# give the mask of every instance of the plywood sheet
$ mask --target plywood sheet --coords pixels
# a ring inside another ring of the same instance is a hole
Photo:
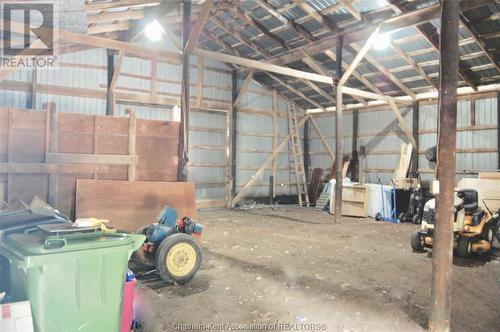
[[[76,193],[76,217],[95,217],[109,220],[115,228],[131,231],[137,231],[140,227],[148,225],[154,222],[156,217],[164,205],[169,205],[176,208],[180,216],[188,216],[196,219],[195,186],[193,182],[169,182],[135,181],[95,180],[84,180],[78,179]]]
[[[62,159],[52,160],[56,163],[47,164],[46,153],[47,116],[46,112],[8,108],[0,108],[0,163],[10,163],[8,169],[23,169],[27,171],[6,172],[0,173],[0,181],[6,184],[4,189],[11,188],[10,200],[21,199],[29,202],[35,194],[46,200],[50,194],[55,198],[55,207],[71,218],[75,218],[76,179],[128,180],[127,165],[99,164],[97,162],[109,162],[104,155],[113,155],[113,159],[129,158],[129,118],[111,117],[59,112],[56,112],[56,128],[50,139],[56,146],[48,156],[49,162],[52,157],[64,157],[68,153],[75,160],[85,164],[61,164]],[[179,123],[175,122],[138,119],[136,133],[137,179],[144,181],[176,181]],[[48,165],[47,170],[61,165],[73,171],[59,172],[50,182],[48,174],[54,171],[43,172],[38,169],[44,169],[43,165]],[[3,191],[7,199],[7,190]],[[7,185],[9,177],[12,181]]]
[[[500,179],[487,179],[467,178],[463,178],[458,182],[457,189],[475,189],[478,193],[479,206],[486,210],[487,206],[491,211],[495,211],[500,208]]]
[[[482,179],[495,179],[500,180],[500,172],[479,172],[479,178]]]
[[[366,186],[362,185],[354,184],[344,184],[342,191],[342,215],[346,216],[363,217],[367,217],[368,207],[368,192]],[[335,205],[335,190],[330,190],[330,213],[334,215]]]

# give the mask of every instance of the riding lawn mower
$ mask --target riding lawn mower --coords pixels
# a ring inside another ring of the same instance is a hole
[[[166,281],[172,281],[178,284],[184,284],[190,281],[195,275],[200,266],[202,258],[202,252],[200,247],[193,236],[200,236],[203,230],[203,226],[195,222],[188,217],[178,218],[177,212],[173,207],[165,206],[156,219],[157,223],[141,228],[138,232],[145,235],[146,239],[143,245],[135,253],[136,260],[146,267],[155,268],[162,279]]]
[[[484,201],[483,204],[487,210],[486,212],[478,206],[478,194],[476,190],[472,189],[461,189],[456,192],[454,204],[454,247],[458,257],[467,257],[473,252],[478,252],[485,253],[490,251],[495,236],[500,243],[499,229],[500,223],[500,209],[494,212],[489,210]],[[423,251],[427,248],[432,248],[435,219],[435,207],[436,203],[435,199],[431,199],[424,205],[421,229],[415,232],[411,239],[411,245],[413,250],[418,251]]]

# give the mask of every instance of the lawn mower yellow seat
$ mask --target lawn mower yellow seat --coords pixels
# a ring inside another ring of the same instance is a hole
[[[461,189],[457,191],[457,195],[462,199],[464,204],[464,208],[466,212],[474,212],[478,207],[478,194],[476,190],[472,189]]]

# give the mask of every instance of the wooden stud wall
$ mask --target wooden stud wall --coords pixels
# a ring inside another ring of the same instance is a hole
[[[5,196],[10,204],[19,198],[28,204],[35,194],[52,204],[65,214],[74,218],[74,204],[76,179],[99,179],[155,181],[176,181],[178,133],[179,127],[177,122],[136,119],[132,112],[129,118],[124,118],[56,112],[55,104],[46,104],[46,111],[37,111],[8,108],[0,108],[0,182],[7,184]],[[160,152],[157,147],[163,147]]]

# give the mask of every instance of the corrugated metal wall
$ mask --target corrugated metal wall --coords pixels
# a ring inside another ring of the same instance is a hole
[[[375,111],[359,112],[358,146],[362,152],[364,146],[365,155],[359,155],[360,161],[360,170],[365,170],[365,181],[371,183],[378,183],[379,177],[383,183],[389,183],[393,172],[396,167],[400,157],[401,144],[409,142],[408,138],[403,134],[393,113],[390,109],[384,109]],[[411,108],[399,108],[409,128],[412,128],[412,112]]]
[[[327,151],[318,133],[312,125],[309,125],[309,153],[310,157],[309,172],[309,179],[314,168],[323,168],[323,176],[330,172],[332,165],[332,160]],[[335,113],[324,113],[322,114],[314,114],[313,117],[321,132],[323,134],[333,151],[335,151],[335,128]],[[344,155],[350,155],[352,150],[353,117],[352,112],[344,112],[342,124],[343,126],[343,143],[342,147]]]
[[[473,176],[479,171],[489,171],[499,169],[498,160],[498,143],[497,128],[498,124],[497,113],[497,100],[494,96],[490,98],[472,99],[460,100],[457,105],[457,157],[456,161],[457,165],[457,179],[466,176]],[[419,163],[419,167],[425,171],[430,172],[428,163],[423,154],[426,149],[436,144],[437,140],[437,105],[420,105],[419,130],[419,142],[420,146]],[[432,178],[432,173],[424,175],[424,179],[428,179]]]
[[[490,97],[478,96],[459,100],[457,107],[457,180],[465,175],[474,176],[479,171],[489,171],[498,169],[497,104],[496,96]],[[371,183],[377,183],[379,178],[385,183],[389,183],[400,156],[401,143],[408,141],[391,110],[379,107],[358,110],[358,152],[363,148],[367,152],[364,156],[359,152],[360,170],[365,169],[365,181]],[[419,109],[419,168],[424,180],[433,178],[433,172],[423,154],[426,149],[436,144],[437,138],[437,107],[436,103],[421,102]],[[317,134],[312,128],[309,135],[310,153],[310,174],[315,166],[330,171],[330,159]],[[330,114],[315,114],[314,118],[333,149],[335,145],[334,139],[335,133],[335,113]],[[352,111],[345,111],[344,116],[344,154],[351,154],[352,148]],[[408,127],[412,128],[412,108],[403,106],[400,110],[404,117]]]
[[[106,108],[105,94],[107,83],[106,63],[108,54],[102,49],[94,49],[59,56],[59,68],[51,70],[38,70],[36,77],[37,91],[34,108],[41,109],[44,102],[56,102],[58,111],[104,115]],[[223,202],[228,194],[228,125],[229,107],[216,111],[201,107],[192,109],[190,136],[190,164],[189,179],[197,182],[197,199]],[[236,187],[238,192],[273,151],[273,98],[271,92],[253,81],[242,97],[237,120],[237,168]],[[492,170],[497,168],[497,97],[474,99],[474,108],[469,100],[461,100],[458,105],[457,170],[471,172],[482,170]],[[387,184],[397,163],[400,146],[405,139],[391,110],[378,108],[359,111],[359,130],[358,147],[365,146],[366,156],[360,156],[360,167],[366,169],[366,182],[376,182],[379,177]],[[203,60],[204,67],[209,67],[203,73],[203,97],[209,100],[231,105],[231,71],[225,64],[210,60]],[[148,60],[126,56],[117,85],[118,91],[148,93],[151,89],[152,62]],[[436,106],[422,102],[420,109],[420,167],[427,178],[432,176],[422,153],[426,148],[434,144],[436,139]],[[171,106],[148,105],[118,101],[116,105],[116,116],[126,116],[126,109],[135,111],[139,118],[177,121],[179,117]],[[180,66],[159,62],[157,68],[159,94],[177,101],[180,95]],[[277,158],[276,195],[296,194],[295,178],[290,161],[292,157],[289,145]],[[313,127],[309,125],[310,171],[317,166],[329,171],[331,167],[331,160]],[[12,89],[0,89],[0,106],[26,108],[29,92]],[[288,134],[287,103],[278,96],[276,100],[276,124],[279,144]],[[313,115],[330,145],[334,150],[335,126],[334,113]],[[247,194],[248,197],[269,196],[269,181],[272,171],[270,165]],[[350,154],[352,145],[353,112],[345,111],[343,119],[344,132],[343,149],[345,154]],[[196,100],[199,60],[193,56],[191,60],[191,86],[192,100]],[[8,81],[21,82],[29,85],[32,81],[32,71],[16,71],[8,77]],[[82,88],[86,94],[78,96],[68,96],[70,88]],[[407,123],[411,128],[412,116],[411,109],[402,109]],[[48,94],[49,90],[57,93]]]
[[[278,146],[288,134],[287,104],[281,97],[276,97],[275,104],[276,110],[273,110],[273,94],[256,83],[251,81],[248,91],[242,96],[237,119],[237,144],[236,163],[237,167],[236,184],[237,193],[255,173],[272,153],[273,145],[274,125],[276,125]],[[289,154],[290,144],[278,154],[276,161],[276,195],[287,195],[296,193],[295,176],[291,170],[290,159],[294,156]],[[266,197],[270,195],[270,178],[272,174],[272,163],[270,163],[262,174],[257,178],[257,182],[247,191],[245,197]],[[273,124],[273,114],[276,111],[274,118],[277,123]]]
[[[103,49],[93,49],[59,56],[59,67],[49,70],[37,70],[35,83],[37,87],[33,108],[42,110],[42,105],[47,102],[55,102],[58,111],[105,115],[106,111],[107,69],[107,52]],[[230,187],[228,183],[229,173],[229,107],[217,111],[204,109],[203,105],[198,108],[192,108],[190,122],[190,148],[189,179],[197,183],[197,198],[199,202],[212,201],[219,205],[225,205]],[[273,118],[270,113],[273,109],[273,100],[270,92],[253,82],[249,91],[242,95],[241,106],[237,126],[240,135],[237,140],[237,191],[255,172],[261,164],[272,153],[273,129]],[[122,63],[121,73],[117,80],[116,89],[123,92],[149,94],[152,88],[151,80],[153,65],[150,60],[129,56],[125,56]],[[231,99],[231,69],[221,62],[203,59],[202,64],[206,67],[201,78],[203,86],[203,99],[230,105]],[[179,114],[173,109],[175,105],[148,105],[116,100],[115,116],[127,116],[128,109],[134,111],[138,118],[175,121],[179,121]],[[158,81],[157,86],[158,95],[172,98],[180,103],[181,81],[181,66],[161,62],[157,64]],[[295,178],[291,178],[288,148],[279,155],[277,160],[276,193],[281,195],[295,193]],[[29,92],[3,88],[0,92],[0,106],[27,108]],[[282,141],[288,133],[288,124],[286,116],[287,105],[279,96],[276,100],[277,114],[278,142]],[[272,173],[269,167],[254,187],[249,191],[248,196],[267,196],[269,192],[269,177]],[[196,56],[191,56],[191,101],[196,101],[200,62]],[[10,75],[8,80],[30,84],[33,80],[32,71],[18,71]],[[166,49],[174,51],[175,47],[167,42]],[[71,88],[83,89],[84,95]],[[144,46],[152,46],[148,42],[144,42]],[[47,94],[48,90],[58,92]],[[257,113],[263,111],[270,114]]]

